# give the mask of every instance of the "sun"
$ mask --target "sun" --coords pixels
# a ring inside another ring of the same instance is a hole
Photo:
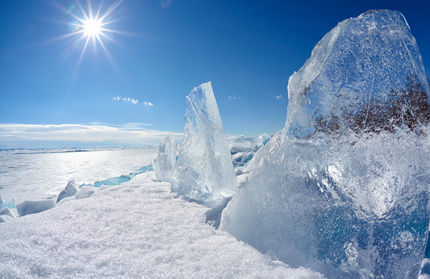
[[[88,19],[84,21],[83,21],[82,25],[83,35],[86,37],[100,37],[100,36],[102,33],[102,26],[103,24],[101,20],[99,19]]]
[[[74,40],[67,51],[69,53],[76,50],[80,50],[79,58],[75,67],[75,71],[76,73],[89,45],[92,45],[94,49],[101,48],[111,63],[114,68],[115,66],[106,45],[109,42],[115,42],[113,34],[129,35],[129,33],[113,29],[110,25],[118,20],[116,11],[123,1],[124,0],[114,0],[110,6],[103,7],[103,1],[97,1],[100,3],[96,9],[92,5],[92,0],[87,0],[87,6],[83,7],[79,1],[80,0],[75,0],[75,4],[72,4],[69,8],[65,7],[53,0],[54,6],[56,7],[64,13],[72,17],[72,22],[65,23],[71,28],[71,32],[54,39],[60,39],[73,38]]]

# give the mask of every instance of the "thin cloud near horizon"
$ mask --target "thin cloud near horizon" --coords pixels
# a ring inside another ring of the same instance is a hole
[[[146,145],[157,144],[168,135],[172,135],[176,138],[180,138],[183,134],[181,133],[144,128],[151,124],[143,123],[127,123],[123,125],[116,126],[96,124],[30,124],[4,123],[0,125],[0,147],[19,147],[20,144],[25,146],[29,145],[33,142],[44,142],[48,144],[67,142],[74,142],[84,144],[97,144],[101,143],[121,145]]]

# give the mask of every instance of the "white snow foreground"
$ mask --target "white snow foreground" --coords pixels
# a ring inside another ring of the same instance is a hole
[[[166,183],[154,182],[154,171],[138,175],[131,181],[119,186],[103,187],[89,198],[66,201],[53,209],[0,224],[0,278],[177,278],[323,278],[322,275],[304,268],[291,268],[279,262],[273,262],[253,248],[237,240],[225,232],[216,230],[205,222],[206,207],[177,198],[170,191],[170,185]]]
[[[184,136],[183,140],[179,146],[178,156],[171,180],[172,186],[172,190],[190,199],[198,202],[210,207],[215,207],[224,202],[225,199],[231,197],[237,188],[237,181],[230,155],[229,144],[225,135],[223,126],[214,94],[212,89],[211,82],[207,82],[195,88],[191,92],[186,98],[186,106]]]

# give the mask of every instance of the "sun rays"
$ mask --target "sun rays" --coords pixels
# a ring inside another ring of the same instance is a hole
[[[100,47],[107,57],[110,63],[114,66],[114,64],[105,42],[115,42],[113,38],[113,34],[127,34],[127,33],[114,29],[110,25],[119,20],[116,17],[115,12],[124,0],[117,0],[107,7],[103,7],[103,2],[102,0],[96,9],[92,6],[92,2],[88,0],[85,7],[80,3],[82,2],[77,1],[67,9],[56,2],[55,5],[58,9],[71,16],[73,22],[67,22],[67,25],[71,28],[71,32],[68,33],[54,39],[61,39],[72,38],[73,42],[73,51],[79,51],[78,58],[75,69],[75,73],[78,69],[82,60],[90,45],[95,49]]]

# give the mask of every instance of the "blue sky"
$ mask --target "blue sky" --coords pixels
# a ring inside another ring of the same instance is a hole
[[[405,15],[421,50],[426,70],[430,73],[430,40],[429,31],[430,1],[309,1],[153,0],[125,0],[109,17],[117,20],[105,27],[128,34],[111,34],[113,41],[103,40],[111,58],[107,57],[100,46],[90,43],[78,67],[76,66],[84,43],[76,44],[78,36],[55,40],[72,31],[73,18],[58,7],[70,8],[80,16],[76,1],[59,1],[5,0],[0,2],[0,110],[0,147],[32,146],[81,144],[85,145],[87,133],[79,129],[68,138],[64,138],[64,124],[74,124],[65,130],[73,131],[72,127],[96,126],[103,127],[97,140],[92,140],[90,145],[105,144],[117,145],[147,143],[143,140],[148,132],[158,140],[169,131],[179,133],[183,131],[185,96],[198,85],[211,79],[226,133],[253,135],[263,132],[273,132],[282,128],[286,115],[288,77],[302,66],[316,43],[340,21],[371,9],[385,8],[399,10]],[[142,140],[137,142],[119,134],[131,130],[141,133]],[[104,0],[102,12],[116,1]],[[115,136],[109,134],[103,139],[105,129],[117,130]],[[80,4],[86,9],[88,1],[84,0]],[[92,1],[94,7],[98,7],[100,1]],[[38,138],[31,133],[38,130]]]

